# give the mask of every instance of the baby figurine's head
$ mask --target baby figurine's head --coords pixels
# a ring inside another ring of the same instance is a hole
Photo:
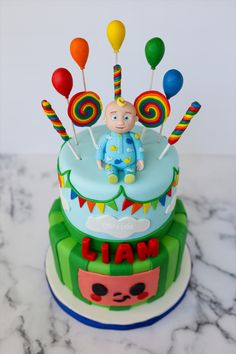
[[[104,119],[109,130],[113,131],[117,133],[123,133],[128,132],[132,130],[138,118],[136,115],[136,110],[134,106],[130,102],[124,101],[124,99],[120,97],[116,100],[111,102],[106,106],[105,111]]]

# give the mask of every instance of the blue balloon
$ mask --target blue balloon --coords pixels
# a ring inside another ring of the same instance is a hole
[[[181,73],[177,70],[176,69],[172,69],[168,71],[167,71],[163,79],[163,87],[165,94],[167,98],[168,99],[172,97],[178,93],[181,89],[183,85],[183,77]]]

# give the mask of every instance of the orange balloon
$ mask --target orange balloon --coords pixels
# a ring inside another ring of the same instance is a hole
[[[72,57],[79,66],[82,71],[84,69],[88,58],[89,52],[89,47],[88,43],[85,39],[81,38],[76,38],[74,39],[73,39],[70,45],[70,52]]]

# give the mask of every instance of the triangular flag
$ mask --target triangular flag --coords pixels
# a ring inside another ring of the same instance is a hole
[[[86,201],[86,200],[79,196],[78,197],[80,208],[82,208]]]
[[[71,186],[69,180],[67,180],[64,187],[67,188],[71,188]]]
[[[159,200],[163,207],[164,205],[165,207],[166,195],[166,194],[165,194],[160,198],[159,199]]]
[[[122,206],[122,211],[123,211],[135,203],[136,202],[130,201],[132,200],[125,199]]]
[[[74,199],[77,198],[78,195],[72,188],[71,191],[71,196],[70,197],[72,201]]]
[[[178,185],[179,174],[178,176],[177,174],[175,180],[173,184],[174,187]]]
[[[179,174],[177,174],[176,179],[176,185],[178,185],[179,179]]]
[[[158,200],[155,200],[151,202],[151,204],[154,210],[156,209],[158,204]]]
[[[145,214],[147,213],[151,205],[150,201],[149,203],[144,203],[143,206],[143,210]]]
[[[115,201],[114,200],[110,200],[112,201],[107,202],[106,205],[113,209],[113,210],[118,211],[118,208]]]
[[[167,193],[167,194],[170,198],[172,194],[172,188],[170,188],[170,189]]]
[[[87,201],[87,204],[90,212],[91,214],[93,210],[96,203],[91,201]]]
[[[61,176],[62,184],[62,188],[64,188],[65,184],[65,180],[64,176]]]
[[[136,213],[141,207],[142,209],[143,204],[137,203],[135,203],[132,208],[132,212],[131,213],[132,215]]]
[[[105,207],[105,203],[96,203],[97,208],[98,208],[101,213],[104,213]]]
[[[61,176],[59,173],[58,175],[58,179],[60,187],[63,188],[64,186],[64,176]]]

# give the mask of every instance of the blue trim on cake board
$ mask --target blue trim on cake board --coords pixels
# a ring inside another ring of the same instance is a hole
[[[181,303],[184,298],[188,290],[189,282],[184,292],[177,302],[175,304],[162,314],[149,319],[144,321],[131,324],[124,325],[112,324],[107,324],[103,323],[87,318],[72,310],[64,304],[57,298],[52,289],[46,275],[47,282],[51,293],[54,299],[59,306],[63,310],[72,317],[82,323],[89,326],[101,329],[118,330],[130,330],[144,327],[149,326],[157,322],[166,316],[171,312]]]

